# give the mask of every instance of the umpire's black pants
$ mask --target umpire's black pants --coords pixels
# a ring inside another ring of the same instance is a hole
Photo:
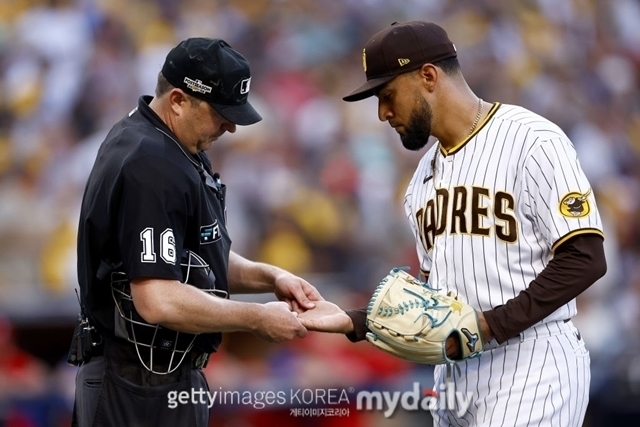
[[[79,368],[76,379],[76,390],[72,427],[164,427],[185,426],[208,427],[209,409],[207,403],[199,403],[207,400],[207,395],[201,392],[209,392],[206,380],[201,370],[192,368],[186,363],[173,373],[166,375],[153,374],[140,366],[121,364],[100,355]],[[181,402],[177,399],[181,391],[183,398],[188,393],[189,397]],[[197,391],[194,399],[192,390]]]

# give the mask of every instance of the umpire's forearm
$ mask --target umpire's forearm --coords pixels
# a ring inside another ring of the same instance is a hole
[[[268,264],[251,261],[231,251],[229,258],[228,279],[230,293],[234,294],[245,293],[269,293],[274,291],[276,276],[284,271],[279,268]]]
[[[501,343],[523,331],[542,320],[560,307],[576,297],[606,273],[606,265],[602,237],[595,234],[586,234],[574,237],[560,246],[557,250],[554,257],[543,271],[530,284],[528,288],[502,306],[483,312],[485,318],[496,340]]]
[[[131,287],[132,297],[137,311],[144,320],[151,324],[158,324],[177,331],[191,333],[225,332],[240,331],[253,331],[257,330],[265,315],[265,307],[261,304],[238,302],[212,296],[190,285],[186,285],[174,280],[148,279],[133,281]]]

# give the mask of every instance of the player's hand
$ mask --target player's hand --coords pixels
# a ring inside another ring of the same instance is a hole
[[[315,303],[315,308],[301,312],[298,316],[300,321],[308,330],[332,333],[341,333],[346,334],[354,331],[354,326],[350,317],[339,307],[335,304],[328,301],[320,300]]]
[[[452,335],[447,338],[446,343],[446,352],[448,357],[454,360],[460,358],[460,339],[456,335]],[[478,322],[480,326],[483,337],[482,337],[485,343],[492,339],[493,335],[489,326],[482,312],[477,312],[478,316]]]
[[[269,342],[278,343],[298,337],[302,338],[306,336],[307,332],[306,328],[302,325],[298,319],[298,313],[290,311],[290,307],[286,302],[275,302],[264,303],[262,315],[255,331],[257,336]]]
[[[451,334],[447,339],[445,344],[447,357],[453,360],[456,360],[460,358],[460,341],[459,336]]]
[[[315,287],[310,284],[305,280],[288,272],[281,272],[275,279],[274,293],[279,300],[287,303],[292,310],[301,311],[315,308],[314,302],[324,300]]]

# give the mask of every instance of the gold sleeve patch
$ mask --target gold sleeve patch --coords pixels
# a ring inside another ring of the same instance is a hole
[[[560,203],[560,211],[563,216],[571,218],[579,218],[587,216],[590,212],[590,205],[587,197],[591,194],[591,189],[585,193],[571,192],[563,197]]]

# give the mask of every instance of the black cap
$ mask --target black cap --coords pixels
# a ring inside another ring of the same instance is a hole
[[[411,21],[402,23],[395,22],[369,39],[362,52],[362,64],[368,81],[343,98],[343,100],[350,102],[364,99],[373,95],[375,89],[385,84],[400,74],[418,69],[426,63],[434,63],[449,58],[457,56],[456,48],[449,39],[445,30],[436,24],[422,21]]]
[[[169,52],[162,69],[162,73],[169,83],[195,97],[206,101],[213,106],[220,115],[231,122],[238,125],[251,125],[263,119],[248,102],[251,77],[249,63],[242,55],[223,40],[206,38],[190,38],[183,41]]]

